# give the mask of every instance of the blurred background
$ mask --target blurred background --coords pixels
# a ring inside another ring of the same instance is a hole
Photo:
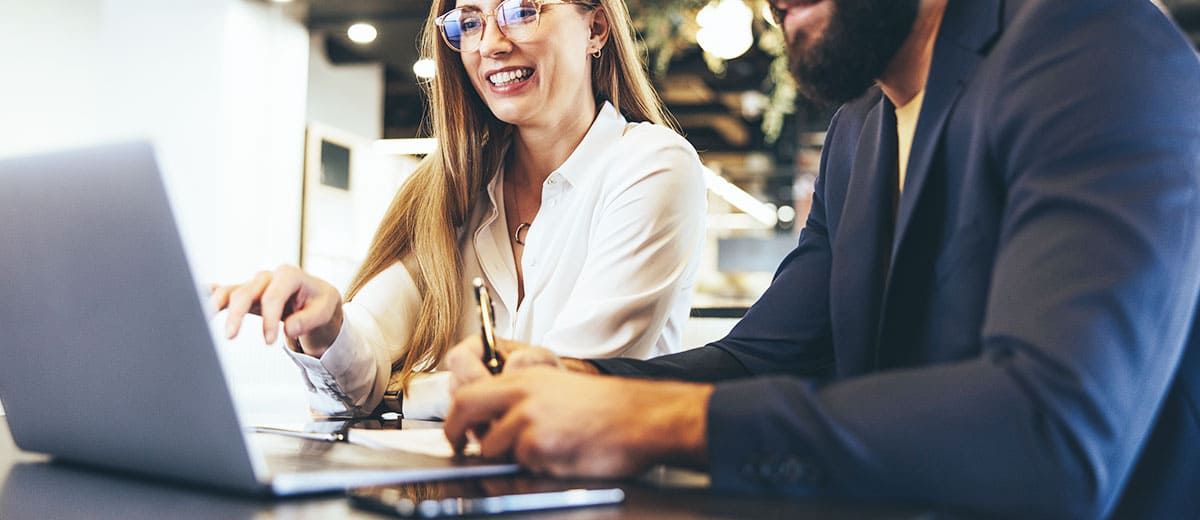
[[[418,56],[417,42],[429,12],[429,2],[414,0],[0,0],[0,158],[122,140],[147,139],[154,143],[198,282],[236,282],[282,263],[297,263],[345,288],[395,190],[433,145],[421,129],[426,107],[420,84],[432,75],[432,64]],[[798,98],[786,75],[782,39],[762,0],[627,0],[657,88],[710,171],[708,240],[685,343],[690,347],[721,336],[765,288],[777,263],[793,246],[808,209],[824,131],[833,110]],[[300,409],[294,370],[276,349],[264,349],[252,333],[223,348],[234,354],[233,379],[262,403]],[[1165,0],[1160,3],[1196,41],[1200,40],[1200,0]]]

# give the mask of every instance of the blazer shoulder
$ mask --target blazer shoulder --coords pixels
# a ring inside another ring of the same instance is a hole
[[[850,142],[856,142],[870,113],[877,108],[883,97],[881,89],[877,86],[872,86],[864,94],[842,105],[835,113],[827,130],[827,136],[825,144],[825,149],[836,148],[846,140]]]

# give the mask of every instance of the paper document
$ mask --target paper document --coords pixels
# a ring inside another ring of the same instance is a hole
[[[353,428],[349,430],[348,438],[349,442],[376,449],[395,449],[443,458],[450,458],[454,456],[453,448],[446,438],[442,430],[438,428],[432,428],[397,430],[360,429]],[[464,455],[480,455],[480,449],[477,442],[471,441],[464,450]]]

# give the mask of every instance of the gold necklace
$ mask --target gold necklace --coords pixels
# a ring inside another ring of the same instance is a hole
[[[527,234],[528,230],[531,226],[531,223],[527,222],[520,222],[513,234],[513,239],[516,244],[523,246],[525,245],[522,235],[523,230]],[[521,221],[521,212],[519,204],[519,197],[516,192],[514,184],[510,181],[509,186],[514,208],[516,211],[517,220]]]

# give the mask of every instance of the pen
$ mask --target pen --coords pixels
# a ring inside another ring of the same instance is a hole
[[[498,374],[502,371],[503,363],[496,350],[496,341],[494,329],[494,308],[490,295],[484,285],[482,279],[477,277],[473,281],[475,295],[479,310],[483,348],[483,362],[491,374]]]
[[[314,441],[329,442],[348,442],[348,437],[347,433],[342,431],[328,432],[311,432],[272,427],[264,426],[253,426],[247,429],[254,433],[272,434]]]

